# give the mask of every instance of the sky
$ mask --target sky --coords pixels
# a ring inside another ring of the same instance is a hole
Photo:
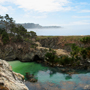
[[[90,31],[90,0],[0,0],[0,15],[10,14],[8,15],[13,18],[14,18],[15,22],[18,23],[32,23],[39,24],[43,26],[50,26],[54,25],[61,26],[63,28],[67,28],[65,29],[69,28],[67,29],[72,30],[79,32],[79,31],[84,33],[84,32],[89,35]]]

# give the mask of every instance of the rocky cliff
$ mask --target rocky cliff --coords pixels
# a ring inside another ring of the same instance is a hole
[[[24,85],[23,80],[24,82],[24,76],[18,73],[16,73],[12,71],[12,67],[5,61],[0,59],[0,90],[28,90],[28,88]]]
[[[40,60],[44,60],[45,56],[46,53],[49,52],[49,48],[41,47],[40,43],[39,42],[35,43],[37,42],[34,43],[38,44],[38,46],[34,48],[31,48],[30,44],[28,43],[20,43],[8,44],[4,46],[0,47],[0,58],[5,60],[9,61],[12,60],[10,61],[15,60],[19,60],[24,62],[31,61]],[[69,54],[64,50],[60,49],[53,49],[55,50],[57,55],[62,55],[60,54],[67,55]]]
[[[84,46],[82,47],[86,46],[84,44],[80,42],[80,39],[83,37],[81,36],[38,36],[37,41],[41,43],[40,44],[43,46],[41,47],[46,47],[56,49],[63,49],[69,52],[71,52],[71,44],[75,43],[76,45],[81,47]]]
[[[45,53],[46,53],[46,49],[35,47],[37,48],[32,48],[31,49],[30,44],[26,43],[16,43],[12,44],[8,44],[4,46],[0,47],[0,58],[8,61],[13,60],[29,61],[32,61],[36,59],[39,60],[40,59],[44,59]]]

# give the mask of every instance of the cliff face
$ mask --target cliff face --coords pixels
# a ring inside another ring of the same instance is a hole
[[[26,61],[33,61],[35,58],[39,60],[40,59],[44,59],[45,53],[46,55],[46,50],[45,49],[36,47],[37,48],[30,48],[30,45],[25,43],[19,43],[15,44],[9,44],[5,46],[1,47],[0,48],[0,58],[6,60],[10,60],[8,61],[12,60],[16,60],[17,58],[17,60]]]
[[[58,37],[56,38],[47,38],[39,39],[39,41],[43,48],[44,47],[56,49],[59,49],[60,47],[58,45]]]
[[[12,67],[5,61],[0,59],[0,90],[28,90],[28,88],[24,85],[23,80],[24,82],[24,76],[18,73],[16,73],[12,71]]]
[[[85,47],[85,45],[84,44],[80,42],[80,39],[83,37],[79,36],[49,36],[51,37],[47,36],[46,37],[44,36],[38,36],[38,37],[37,41],[41,43],[39,44],[43,45],[41,46],[44,47],[56,49],[63,49],[69,52],[71,52],[71,44],[75,43],[76,45],[81,47]],[[89,43],[89,45],[90,45],[90,44]]]

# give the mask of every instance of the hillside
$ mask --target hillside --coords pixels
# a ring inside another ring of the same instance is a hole
[[[85,37],[88,37],[88,36],[37,36],[37,39],[35,39],[41,43],[42,47],[54,48],[53,49],[65,49],[66,51],[71,52],[71,44],[76,44],[77,46],[80,46],[80,47],[89,47],[90,46],[90,43],[87,43],[87,44],[82,43],[80,40],[81,39]],[[90,37],[90,36],[89,37]]]
[[[37,28],[41,29],[46,28],[62,28],[59,26],[42,26],[38,24],[30,23],[25,23],[21,24],[18,25],[22,25],[24,28],[28,29]]]

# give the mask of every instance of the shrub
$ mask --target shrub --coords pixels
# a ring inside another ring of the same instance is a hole
[[[3,40],[3,44],[7,44],[8,41],[6,37],[4,37]]]
[[[21,42],[23,42],[23,40],[21,36],[19,35],[16,36],[16,41]]]
[[[2,38],[3,44],[7,44],[8,40],[9,42],[9,37],[6,31],[3,31],[2,34]]]
[[[81,39],[79,40],[85,44],[90,42],[90,37],[84,37]]]
[[[49,52],[48,51],[45,55],[46,60],[53,63],[56,56],[56,55],[53,54]]]

